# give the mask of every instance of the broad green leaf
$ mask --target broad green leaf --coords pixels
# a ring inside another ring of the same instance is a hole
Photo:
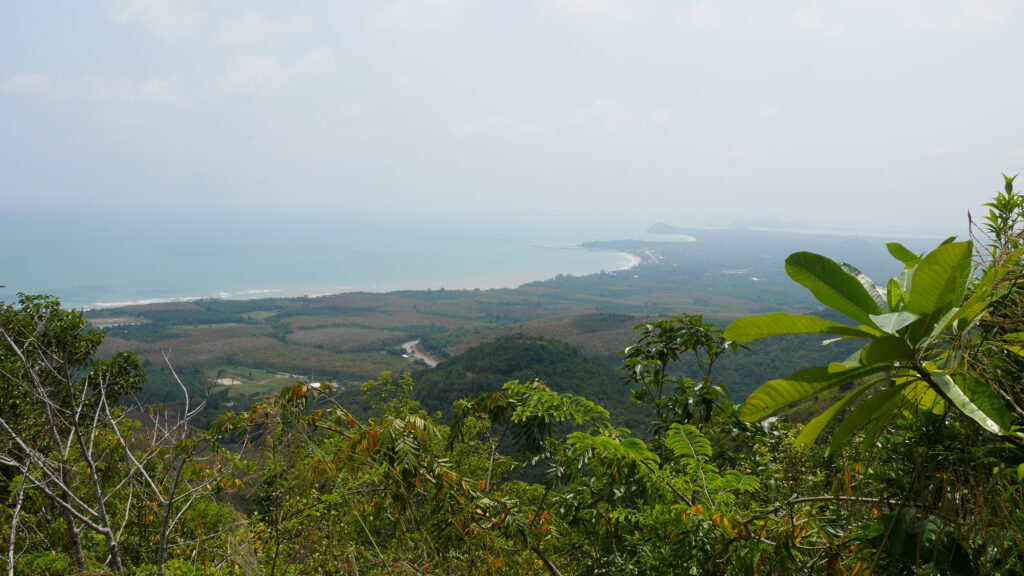
[[[952,403],[963,413],[975,421],[986,430],[997,435],[1009,435],[1008,423],[1010,419],[1009,413],[1005,405],[992,390],[983,384],[971,386],[966,386],[962,377],[958,377],[959,382],[945,372],[937,371],[932,371],[931,375],[934,381]]]
[[[867,292],[875,301],[882,311],[888,311],[889,309],[885,291],[874,283],[870,278],[863,274],[860,270],[849,264],[842,262],[839,264],[845,272],[858,279]]]
[[[1016,332],[1012,333],[1009,333],[1003,336],[1003,339],[1007,340],[1018,341],[1024,341],[1024,332]]]
[[[831,367],[816,367],[799,371],[786,378],[773,380],[765,383],[752,393],[740,407],[739,416],[742,420],[750,422],[761,420],[774,414],[780,410],[817,393],[858,379],[885,370],[885,366],[876,365],[838,370],[834,367],[844,367],[840,364],[834,362]]]
[[[864,365],[879,364],[886,364],[896,362],[908,362],[914,360],[914,350],[902,338],[897,336],[887,335],[869,343],[861,350],[861,361]]]
[[[802,445],[813,444],[832,420],[852,403],[877,384],[877,381],[870,381],[851,393],[845,396],[805,425],[801,432],[795,440],[794,445]]]
[[[887,418],[894,412],[898,405],[896,399],[909,384],[909,382],[903,382],[882,390],[872,395],[850,412],[842,421],[833,434],[829,447],[829,451],[834,451],[847,441],[856,431],[881,418]]]
[[[950,322],[954,322],[965,318],[969,322],[973,322],[982,316],[986,311],[988,307],[995,298],[990,290],[979,289],[973,293],[969,299],[961,306],[956,314]]]
[[[727,327],[723,335],[726,339],[737,342],[751,342],[761,338],[787,334],[830,334],[872,339],[878,335],[877,331],[870,327],[861,327],[855,328],[825,320],[815,316],[805,315],[794,315],[779,312],[756,316],[744,317],[736,320]]]
[[[946,407],[945,403],[935,390],[925,382],[915,378],[905,390],[902,395],[905,400],[903,404],[904,412],[912,416],[921,411],[932,412],[933,414],[940,415],[945,413]]]
[[[898,260],[905,264],[906,267],[912,267],[920,258],[918,255],[908,249],[898,242],[893,242],[885,244],[890,254]]]
[[[887,429],[903,401],[902,395],[898,395],[890,399],[889,402],[879,408],[876,412],[879,416],[876,418],[871,418],[861,429],[863,433],[862,450],[869,451],[875,445],[878,439]]]
[[[995,343],[1002,348],[1019,356],[1024,357],[1024,347],[1016,345],[1001,343]]]
[[[940,309],[951,304],[955,300],[962,297],[967,284],[972,256],[972,243],[968,241],[942,245],[925,256],[915,268],[913,281],[906,309],[911,312],[923,315],[931,314]]]
[[[827,306],[862,324],[871,324],[869,316],[881,314],[882,310],[858,279],[848,273],[838,264],[830,259],[820,255],[808,252],[798,252],[789,256],[784,263],[787,274],[796,282],[809,289],[818,301]]]
[[[932,341],[943,333],[948,327],[954,323],[958,316],[961,308],[957,307],[949,308],[947,312],[935,322],[929,335],[917,344],[918,348],[926,346]]]
[[[893,312],[881,315],[874,315],[870,318],[878,328],[887,333],[894,334],[902,328],[917,320],[920,316],[909,312],[902,311],[898,312]]]
[[[903,293],[898,282],[895,278],[890,278],[887,284],[886,294],[888,307],[889,310],[901,310],[903,303]]]
[[[847,369],[856,367],[863,366],[861,359],[861,350],[857,350],[849,355],[848,357],[841,362],[837,363],[843,366]]]
[[[905,269],[898,274],[895,278],[890,279],[887,285],[887,300],[890,305],[889,311],[900,311],[905,309],[909,295],[914,269]]]

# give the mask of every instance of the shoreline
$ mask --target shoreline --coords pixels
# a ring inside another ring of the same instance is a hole
[[[274,298],[288,299],[293,298],[318,298],[357,293],[388,294],[394,292],[444,290],[471,290],[516,289],[526,284],[552,279],[547,278],[540,280],[526,280],[508,285],[500,281],[495,285],[476,285],[461,287],[457,282],[450,286],[403,287],[373,286],[363,288],[348,286],[340,286],[335,289],[320,287],[313,289],[301,289],[291,290],[284,288],[252,289],[229,292],[220,291],[212,295],[158,297],[133,300],[124,300],[93,303],[76,307],[83,312],[163,304],[186,303],[208,300],[241,301]],[[643,262],[643,258],[635,253],[614,249],[585,248],[581,245],[552,245],[532,244],[536,247],[546,249],[571,250],[581,250],[621,254],[627,258],[629,262],[622,266],[608,271],[617,272],[632,270]],[[584,276],[599,274],[606,270],[571,275]]]
[[[624,267],[615,271],[624,271],[631,270],[635,268],[640,265],[643,261],[642,257],[630,252],[619,251],[619,253],[626,255],[630,260],[629,264]]]

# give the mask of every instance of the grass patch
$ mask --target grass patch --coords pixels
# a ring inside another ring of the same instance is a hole
[[[244,313],[240,315],[243,320],[247,322],[255,322],[262,323],[279,313],[276,311],[258,310]]]
[[[293,384],[297,381],[294,375],[270,371],[257,368],[229,364],[209,368],[204,371],[204,376],[216,391],[226,390],[228,399],[236,399],[273,394],[285,387]]]

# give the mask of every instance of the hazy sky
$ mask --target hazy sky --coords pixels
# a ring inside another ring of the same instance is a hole
[[[236,209],[278,213],[373,214],[392,211],[429,218],[585,218],[638,223],[721,224],[744,219],[771,218],[875,229],[899,226],[963,233],[967,209],[975,211],[1001,186],[1000,172],[1024,171],[1024,4],[1015,1],[855,0],[778,2],[574,0],[406,0],[294,2],[131,0],[86,2],[5,1],[0,10],[0,195],[10,210],[50,208],[165,214],[191,210],[224,215]]]

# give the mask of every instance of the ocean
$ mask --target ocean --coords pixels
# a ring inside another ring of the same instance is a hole
[[[582,242],[644,236],[643,231],[584,224],[568,225],[553,217],[484,222],[453,219],[406,219],[293,214],[267,215],[239,214],[215,216],[163,215],[159,218],[95,213],[89,215],[58,213],[7,214],[0,217],[0,286],[0,301],[14,301],[18,292],[51,294],[60,297],[65,306],[90,308],[213,297],[232,299],[317,295],[357,291],[380,292],[409,289],[456,289],[510,287],[563,274],[579,275],[621,269],[631,264],[627,254],[573,248]]]

